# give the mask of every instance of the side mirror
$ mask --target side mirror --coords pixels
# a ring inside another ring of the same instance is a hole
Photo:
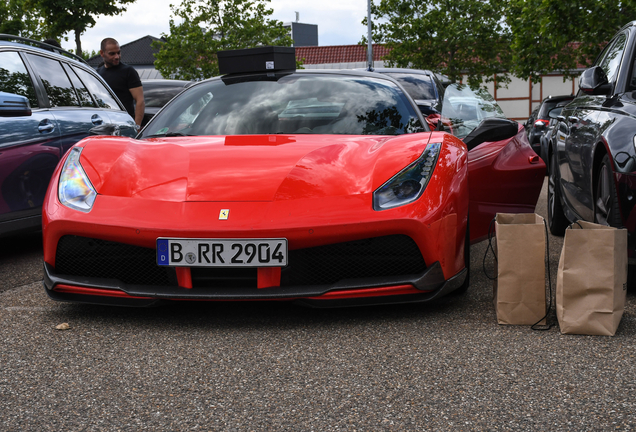
[[[491,142],[504,140],[514,137],[519,131],[519,125],[517,122],[507,119],[506,118],[485,118],[477,127],[466,136],[463,140],[469,150],[484,142]]]
[[[31,116],[32,113],[28,99],[26,97],[15,94],[3,92],[0,92],[0,117],[12,117]]]
[[[603,69],[599,66],[595,66],[585,70],[581,75],[579,82],[579,86],[580,90],[589,95],[609,95],[611,91],[611,85],[608,81],[608,79]]]

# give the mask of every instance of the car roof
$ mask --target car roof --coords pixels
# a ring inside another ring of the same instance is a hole
[[[431,76],[436,74],[429,70],[412,69],[404,68],[373,68],[370,72],[385,73],[401,73],[416,74],[427,75]]]
[[[619,31],[621,31],[627,28],[632,27],[636,27],[636,20],[632,21],[631,21],[624,25]]]
[[[186,87],[194,83],[194,81],[181,80],[163,79],[147,79],[141,80],[143,87],[152,87],[156,88],[165,87]]]
[[[442,74],[434,72],[430,70],[424,69],[396,68],[374,68],[373,72],[384,74],[399,73],[415,75],[422,75],[431,76],[435,78],[445,87],[446,87],[453,82],[446,76]]]
[[[281,76],[293,74],[306,75],[339,75],[356,76],[387,80],[399,85],[398,81],[387,75],[359,69],[297,69],[295,70],[286,70],[269,73],[265,72],[258,72],[230,74],[212,77],[201,81],[194,82],[193,85],[197,85],[200,83],[223,79],[234,80],[234,79],[238,80],[242,78],[261,76],[265,75],[269,77],[274,76]]]
[[[37,52],[55,56],[59,58],[63,58],[67,60],[71,60],[84,65],[88,65],[84,59],[63,49],[43,42],[8,34],[4,34],[0,33],[0,47],[11,47],[23,50],[28,50],[33,52]]]
[[[559,101],[571,99],[575,99],[573,95],[558,95],[554,96],[550,95],[548,97],[544,98],[545,99],[541,102],[552,101]]]

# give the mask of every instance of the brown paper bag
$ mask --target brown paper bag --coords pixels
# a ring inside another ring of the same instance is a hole
[[[557,276],[556,305],[557,317],[561,332],[565,334],[605,335],[614,336],[623,314],[626,298],[627,268],[627,230],[614,228],[587,222],[579,221],[566,230]]]
[[[545,271],[545,254],[546,244],[544,220],[541,216],[534,214],[511,214],[497,213],[495,220],[496,248],[496,277],[494,281],[494,300],[498,324],[522,325],[545,324],[546,306]]]

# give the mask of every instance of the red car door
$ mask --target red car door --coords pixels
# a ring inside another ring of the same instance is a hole
[[[530,146],[524,127],[519,124],[517,134],[504,140],[484,142],[473,147],[469,145],[468,162],[469,210],[471,242],[476,242],[487,238],[490,223],[497,213],[533,213],[545,178],[546,166]],[[452,133],[462,139],[478,127],[485,118],[506,118],[492,97],[484,89],[472,90],[467,85],[453,84],[446,89],[442,111],[445,122],[450,122]]]

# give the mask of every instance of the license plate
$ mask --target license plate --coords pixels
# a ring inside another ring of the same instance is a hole
[[[162,266],[197,267],[282,267],[287,265],[287,239],[197,239],[157,238],[157,264]]]

